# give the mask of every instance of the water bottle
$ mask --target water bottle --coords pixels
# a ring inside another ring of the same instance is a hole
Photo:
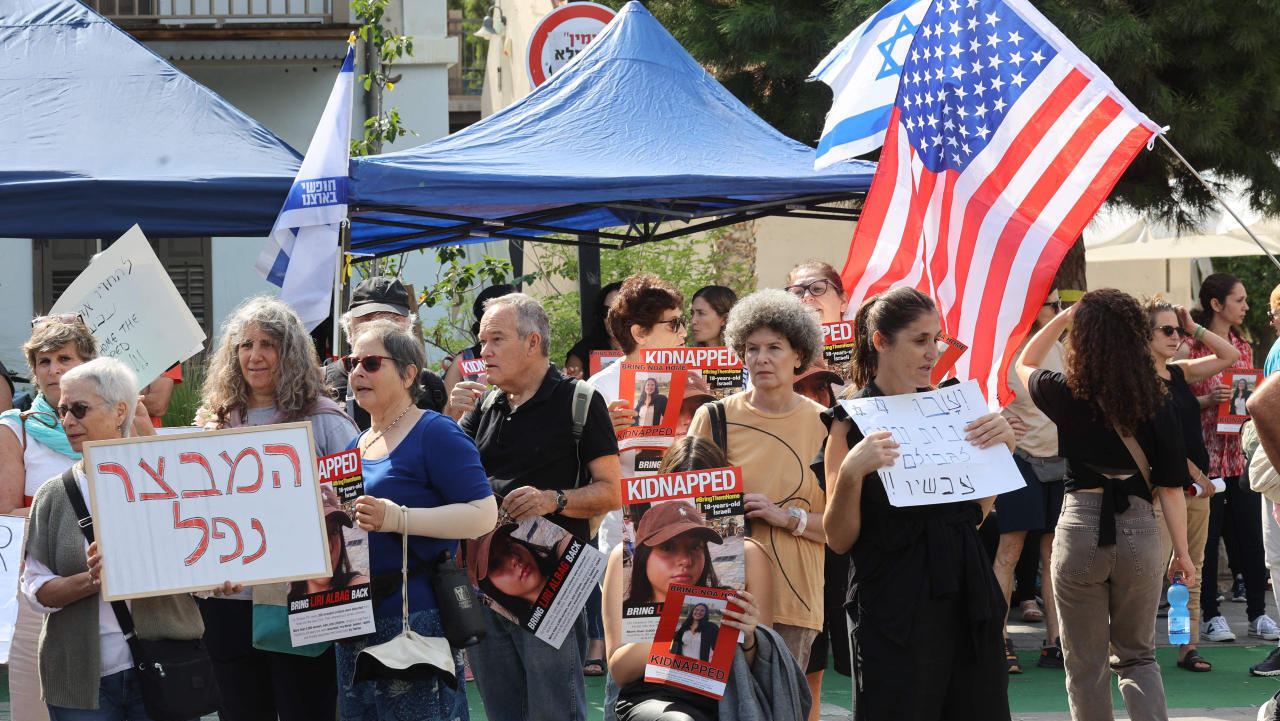
[[[1169,642],[1174,645],[1190,644],[1190,618],[1188,609],[1189,593],[1187,588],[1182,582],[1181,576],[1177,576],[1169,588],[1167,594],[1167,598],[1170,607],[1168,613],[1168,626]]]

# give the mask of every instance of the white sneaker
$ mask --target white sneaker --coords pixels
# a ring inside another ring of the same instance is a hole
[[[1248,629],[1248,635],[1251,637],[1261,638],[1267,640],[1280,640],[1280,628],[1268,615],[1264,614],[1249,622]]]
[[[1236,636],[1231,630],[1224,616],[1218,615],[1205,622],[1201,622],[1200,639],[1213,642],[1231,642],[1236,640]]]

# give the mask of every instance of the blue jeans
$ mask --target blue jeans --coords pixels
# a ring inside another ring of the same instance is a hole
[[[47,705],[51,721],[150,721],[144,707],[139,683],[134,669],[130,668],[101,678],[98,702],[98,708],[93,710],[76,709]]]
[[[459,687],[451,689],[442,681],[407,681],[384,679],[353,684],[356,660],[360,651],[366,647],[390,641],[402,632],[402,617],[398,614],[394,616],[375,616],[375,634],[350,641],[336,643],[339,692],[340,718],[346,721],[467,721],[469,717],[465,688],[464,671],[460,652],[454,651],[455,672]],[[422,636],[439,637],[445,635],[437,608],[411,612],[409,619],[411,629]]]
[[[485,607],[482,607],[487,634],[479,644],[466,651],[489,721],[586,721],[587,711],[583,673],[587,644],[586,613],[582,612],[558,650]]]

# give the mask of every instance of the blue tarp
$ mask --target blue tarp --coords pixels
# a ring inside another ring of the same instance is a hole
[[[813,149],[783,135],[759,118],[707,73],[640,3],[631,1],[586,50],[521,101],[445,139],[404,151],[351,160],[352,250],[379,254],[424,245],[484,240],[487,233],[523,236],[617,227],[664,219],[662,208],[695,213],[757,201],[867,192],[875,164],[857,160],[815,172]],[[391,221],[401,227],[369,224],[368,219]],[[524,227],[494,222],[501,219],[525,223]]]
[[[301,156],[266,128],[178,70],[117,27],[76,0],[3,0],[0,4],[0,237],[116,237],[137,222],[150,237],[267,235],[300,164]]]

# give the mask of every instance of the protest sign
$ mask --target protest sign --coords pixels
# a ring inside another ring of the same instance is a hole
[[[645,670],[645,681],[674,686],[718,700],[723,697],[740,632],[722,625],[725,607],[739,613],[742,609],[731,601],[734,591],[673,584],[669,587],[666,605],[653,640]]]
[[[517,524],[506,523],[480,538],[466,542],[463,560],[480,593],[480,600],[492,610],[558,650],[573,626],[603,574],[606,561],[604,554],[595,547],[543,517],[531,517]]]
[[[624,643],[652,641],[667,597],[666,587],[672,582],[717,588],[742,589],[745,581],[743,550],[745,536],[742,473],[738,466],[627,478],[622,481],[623,509],[623,606],[622,639]],[[653,549],[669,545],[677,548],[703,551],[701,559],[684,570],[669,568],[652,556]]]
[[[79,314],[98,341],[100,354],[117,358],[128,365],[136,374],[142,389],[176,363],[185,360],[201,350],[206,336],[185,303],[139,227],[135,226],[96,257],[59,297],[50,312]]]
[[[959,359],[968,348],[966,344],[945,333],[940,333],[938,339],[938,345],[940,356],[932,371],[930,383],[937,386],[943,380]]]
[[[599,373],[610,365],[624,357],[624,352],[616,350],[597,350],[590,352],[589,365],[589,373],[593,376]]]
[[[481,383],[487,386],[487,377],[486,364],[483,359],[474,357],[474,354],[471,348],[467,348],[459,353],[457,361],[460,374],[464,380]]]
[[[1222,382],[1231,389],[1229,399],[1219,403],[1217,433],[1227,435],[1239,435],[1243,422],[1250,417],[1245,403],[1263,377],[1263,372],[1259,369],[1240,369],[1232,368],[1222,372]]]
[[[681,407],[679,400],[683,398],[687,369],[682,365],[633,363],[622,362],[619,385],[619,394],[637,414],[633,426],[617,433],[620,450],[641,449],[663,450],[672,444]],[[668,402],[674,398],[678,402]]]
[[[965,425],[989,412],[976,380],[966,382],[926,392],[854,399],[841,399],[841,403],[863,434],[888,430],[898,444],[900,456],[893,464],[878,471],[882,484],[891,504],[898,507],[937,504],[966,500],[975,500],[1024,487],[1024,482],[1007,447],[1002,444],[980,450],[965,439]]]
[[[827,323],[822,325],[824,348],[823,355],[828,367],[840,373],[842,377],[847,377],[847,370],[848,364],[851,359],[855,343],[855,330],[853,321],[839,321],[832,323]]]
[[[93,520],[104,558],[102,593],[107,601],[212,589],[226,581],[248,585],[332,577],[310,423],[303,422],[161,436],[151,436],[85,443],[84,456]]]
[[[365,635],[375,631],[371,598],[368,532],[354,524],[354,501],[364,493],[360,452],[354,449],[318,458],[319,479],[327,536],[327,545],[333,576],[291,583],[288,595],[288,619],[292,646],[298,646]]]
[[[731,349],[724,347],[689,347],[680,348],[646,349],[641,352],[641,359],[644,363],[673,365],[678,364],[699,372],[706,381],[712,395],[720,399],[741,391],[748,385],[747,371],[744,364]]]
[[[24,556],[26,517],[8,516],[0,515],[0,663],[8,664],[20,600],[18,596],[21,567]]]

